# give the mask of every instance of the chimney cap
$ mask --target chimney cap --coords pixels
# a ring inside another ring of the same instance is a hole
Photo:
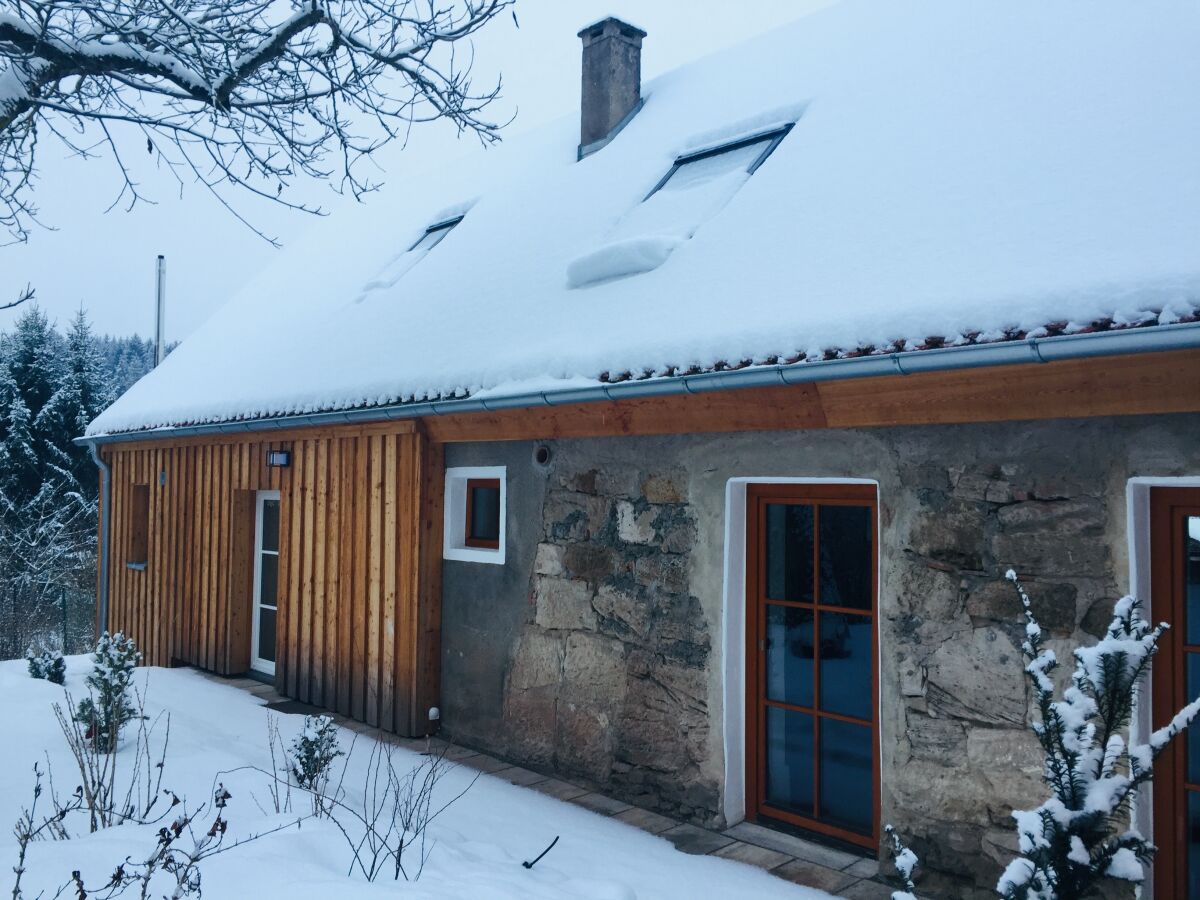
[[[647,32],[634,25],[612,16],[608,16],[582,28],[576,36],[586,40],[594,40],[606,35],[619,34],[624,37],[629,38],[641,39],[647,37]]]

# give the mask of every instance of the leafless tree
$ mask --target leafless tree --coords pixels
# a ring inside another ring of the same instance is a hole
[[[0,223],[16,241],[25,239],[38,214],[32,196],[38,145],[50,135],[81,156],[107,155],[116,163],[121,187],[114,204],[132,205],[142,198],[132,156],[140,148],[183,183],[198,180],[238,217],[230,194],[238,188],[297,209],[319,210],[290,199],[288,189],[299,175],[332,180],[335,186],[358,197],[378,186],[361,171],[363,160],[385,143],[406,137],[413,124],[442,118],[488,143],[497,139],[500,125],[485,116],[485,107],[498,96],[499,86],[475,90],[469,38],[515,0],[5,0],[0,9]]]
[[[94,557],[96,502],[75,492],[59,493],[48,483],[29,501],[19,504],[0,492],[0,659],[15,658],[43,645],[54,646],[66,613],[62,606],[72,598],[89,597],[94,588],[95,568]],[[60,647],[66,653],[78,651],[78,645]],[[90,641],[90,634],[79,633],[81,638]]]

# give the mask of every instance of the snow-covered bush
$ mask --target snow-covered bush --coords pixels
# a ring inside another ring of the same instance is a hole
[[[913,873],[919,861],[915,853],[902,842],[893,827],[889,824],[885,828],[895,867],[899,876],[905,887],[903,891],[894,891],[891,896],[891,900],[917,900],[915,893],[915,886],[913,880]]]
[[[1051,674],[1059,665],[1054,651],[1043,646],[1043,636],[1029,597],[1013,570],[1006,574],[1020,596],[1026,621],[1023,649],[1027,673],[1036,697],[1040,720],[1031,726],[1044,752],[1044,778],[1052,795],[1034,810],[1014,810],[1021,855],[1007,866],[995,889],[1006,900],[1073,900],[1098,896],[1101,885],[1111,879],[1139,884],[1156,848],[1129,824],[1129,803],[1140,787],[1152,779],[1154,758],[1200,713],[1200,698],[1185,706],[1167,725],[1151,733],[1147,743],[1130,745],[1126,735],[1140,691],[1167,623],[1153,627],[1140,616],[1140,603],[1130,595],[1118,600],[1106,635],[1097,645],[1074,650],[1075,666],[1071,681],[1058,701]],[[887,826],[887,830],[906,891],[893,893],[893,900],[915,900],[911,875],[918,859]]]
[[[293,742],[289,754],[291,774],[298,786],[311,794],[313,799],[313,811],[318,817],[328,810],[326,797],[330,781],[332,763],[337,757],[345,755],[340,748],[337,727],[330,715],[305,716],[303,729]]]
[[[86,680],[90,695],[79,702],[74,715],[74,720],[86,729],[86,735],[101,752],[111,752],[115,750],[123,726],[138,713],[130,695],[130,688],[134,670],[142,655],[137,649],[134,641],[119,632],[111,636],[105,631],[98,642],[93,657],[94,668]]]
[[[1044,776],[1052,795],[1034,810],[1014,810],[1022,855],[1009,864],[996,886],[999,895],[1014,900],[1065,900],[1093,896],[1106,878],[1140,883],[1155,847],[1128,825],[1129,802],[1141,785],[1151,780],[1153,759],[1200,713],[1200,698],[1182,709],[1169,724],[1151,734],[1147,743],[1130,745],[1126,736],[1141,685],[1167,624],[1152,627],[1141,617],[1139,602],[1129,595],[1118,601],[1107,634],[1097,645],[1074,650],[1075,668],[1071,682],[1058,701],[1050,674],[1057,666],[1056,654],[1043,646],[1042,632],[1015,572],[1006,573],[1020,595],[1026,616],[1025,667],[1036,697],[1040,721],[1032,726],[1044,752]]]
[[[43,649],[39,652],[32,652],[27,656],[28,670],[31,677],[37,679],[47,680],[55,684],[62,685],[65,681],[65,663],[62,653],[56,650]]]

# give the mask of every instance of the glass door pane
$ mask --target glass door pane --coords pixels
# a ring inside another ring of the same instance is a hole
[[[756,519],[757,560],[747,594],[759,657],[750,664],[757,675],[757,774],[751,780],[759,786],[758,813],[870,846],[875,838],[876,755],[875,616],[876,571],[873,503],[836,496],[836,486],[792,499],[785,488],[762,486],[749,510]]]
[[[260,494],[257,506],[255,541],[254,623],[252,650],[252,667],[267,674],[273,674],[276,657],[276,639],[278,599],[279,539],[279,513],[280,503],[278,497]]]

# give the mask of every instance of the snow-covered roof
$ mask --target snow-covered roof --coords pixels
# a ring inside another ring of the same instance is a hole
[[[508,142],[500,151],[404,184],[402,203],[375,201],[312,231],[92,424],[89,435],[481,394],[493,396],[613,379],[965,342],[1195,319],[1200,302],[1200,10],[1194,2],[1102,0],[924,0],[913,3],[845,2],[647,83],[644,106],[609,146],[577,162],[577,116]],[[716,171],[687,190],[663,190],[643,201],[681,155],[789,124],[796,124],[756,172]],[[464,219],[430,250],[408,252],[429,226],[461,214]]]

